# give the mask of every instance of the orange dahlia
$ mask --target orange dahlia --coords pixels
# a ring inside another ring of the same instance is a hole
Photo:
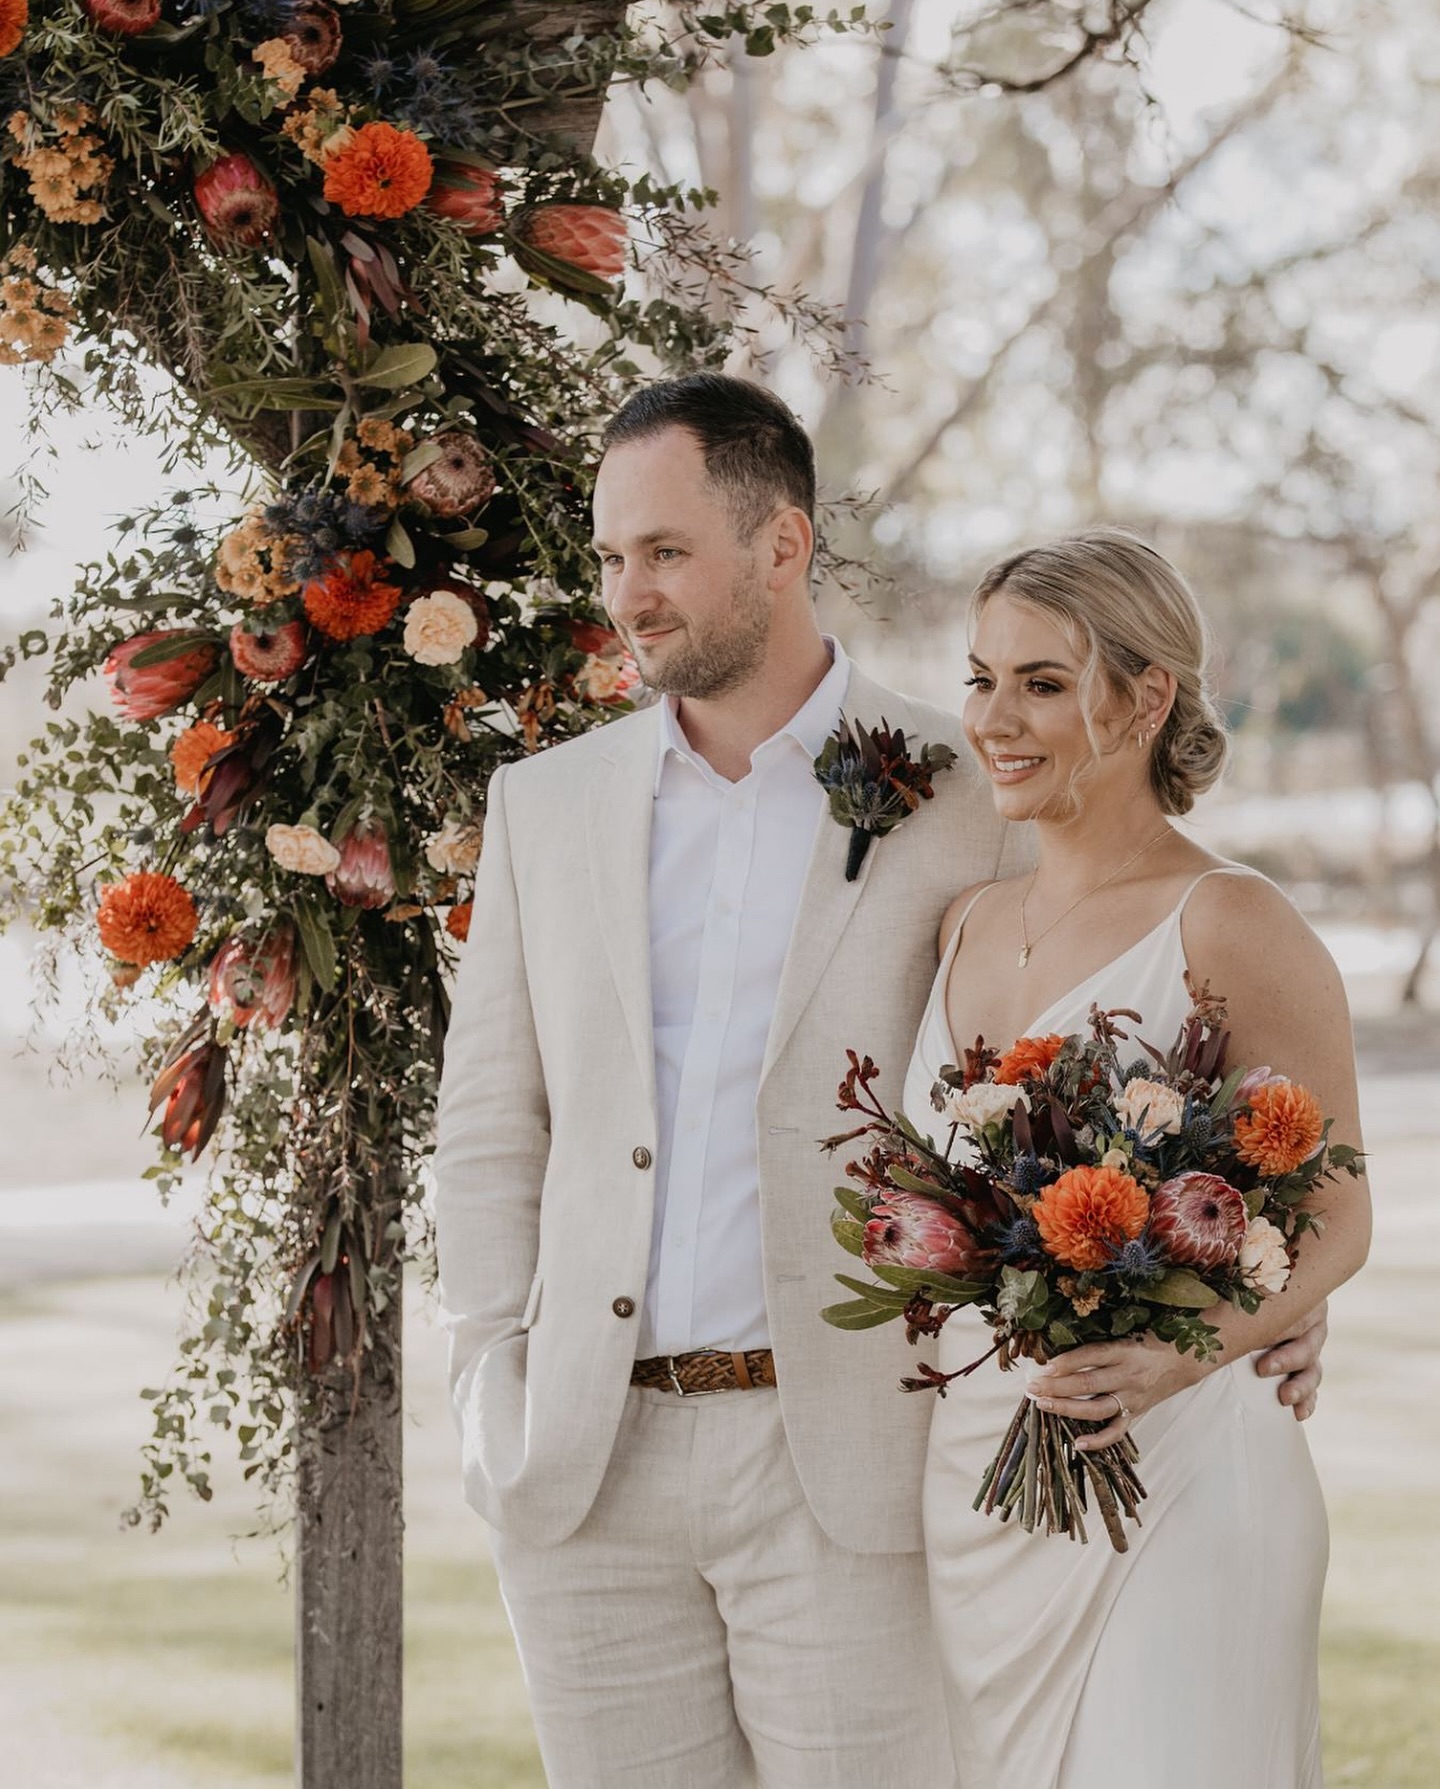
[[[463,902],[452,907],[445,918],[445,930],[456,940],[464,942],[468,939],[472,914],[472,902]]]
[[[378,581],[380,566],[375,554],[365,549],[337,555],[324,577],[305,584],[303,596],[305,611],[312,623],[330,638],[343,641],[378,632],[390,622],[403,595],[400,587]]]
[[[427,147],[415,134],[381,121],[363,125],[325,164],[324,198],[340,206],[345,215],[378,218],[399,218],[415,208],[429,191],[433,176],[433,162]]]
[[[201,770],[209,758],[233,740],[233,734],[207,721],[200,721],[186,729],[178,736],[171,747],[170,756],[178,793],[193,794],[197,792]]]
[[[28,22],[28,0],[0,0],[0,57],[8,56],[19,44],[24,35]]]
[[[1043,1190],[1031,1212],[1047,1252],[1057,1261],[1081,1270],[1103,1268],[1117,1246],[1140,1235],[1148,1217],[1149,1199],[1143,1188],[1129,1175],[1115,1168],[1081,1166],[1069,1170]]]
[[[170,875],[141,870],[103,889],[95,922],[103,945],[119,961],[140,966],[179,957],[194,938],[199,918],[191,894]]]
[[[1054,1062],[1065,1042],[1065,1038],[1059,1034],[1049,1034],[1039,1037],[1021,1037],[1001,1058],[995,1069],[993,1079],[997,1084],[1018,1085],[1025,1079],[1040,1079]]]
[[[1253,1096],[1248,1111],[1236,1120],[1235,1131],[1236,1152],[1242,1162],[1254,1167],[1265,1177],[1285,1176],[1295,1170],[1316,1151],[1324,1135],[1324,1114],[1317,1100],[1304,1086],[1278,1079],[1260,1088]]]

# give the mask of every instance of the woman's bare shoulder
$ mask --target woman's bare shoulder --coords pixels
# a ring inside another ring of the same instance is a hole
[[[938,942],[939,953],[943,955],[957,930],[973,904],[991,889],[999,889],[1016,884],[1023,878],[1017,877],[994,879],[977,882],[959,892],[951,901],[945,911],[940,924]]]
[[[1287,894],[1267,877],[1238,865],[1216,865],[1235,873],[1208,874],[1196,885],[1185,908],[1183,923],[1186,957],[1201,975],[1229,977],[1237,991],[1246,987],[1253,994],[1278,983],[1290,983],[1298,971],[1325,982],[1338,981],[1338,973],[1327,948]]]

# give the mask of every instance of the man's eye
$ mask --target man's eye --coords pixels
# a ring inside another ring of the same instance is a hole
[[[656,550],[656,558],[662,560],[667,560],[680,557],[679,549],[664,547]]]

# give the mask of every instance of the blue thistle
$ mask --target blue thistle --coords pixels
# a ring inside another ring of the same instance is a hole
[[[1211,1141],[1215,1130],[1215,1122],[1207,1104],[1191,1095],[1186,1100],[1179,1135],[1183,1143],[1194,1148],[1202,1148]]]
[[[1126,1241],[1113,1251],[1112,1257],[1103,1271],[1128,1281],[1152,1281],[1165,1272],[1165,1263],[1160,1251],[1146,1235]]]
[[[1034,1195],[1058,1177],[1057,1172],[1048,1162],[1042,1161],[1034,1151],[1029,1151],[1017,1156],[1011,1166],[1010,1181],[1017,1192],[1024,1195]]]
[[[1042,1245],[1039,1230],[1033,1219],[1027,1215],[1020,1215],[1001,1228],[997,1245],[997,1251],[1002,1262],[1009,1265],[1019,1264],[1031,1259],[1041,1252]]]
[[[265,523],[277,533],[288,535],[298,542],[289,555],[290,574],[303,581],[324,576],[330,560],[341,551],[374,546],[387,523],[384,510],[359,504],[337,491],[311,489],[297,493],[284,493],[264,509]]]

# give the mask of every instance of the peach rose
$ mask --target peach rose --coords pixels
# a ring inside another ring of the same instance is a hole
[[[424,848],[427,861],[439,874],[458,876],[472,874],[478,862],[482,840],[482,829],[478,824],[448,817],[439,831],[427,841]]]
[[[471,606],[451,591],[437,590],[411,603],[406,618],[403,641],[406,652],[418,663],[437,666],[455,663],[475,640],[479,630],[477,618]]]
[[[1125,1128],[1149,1135],[1157,1131],[1172,1134],[1179,1133],[1184,1109],[1184,1097],[1169,1085],[1139,1077],[1127,1083],[1117,1103],[1117,1115]]]
[[[1275,1294],[1284,1290],[1291,1273],[1291,1265],[1284,1235],[1278,1227],[1262,1216],[1250,1221],[1239,1252],[1238,1265],[1242,1281],[1248,1287],[1267,1294]]]
[[[276,823],[267,828],[265,840],[267,850],[282,869],[302,874],[320,876],[333,872],[340,864],[340,852],[314,828],[306,825],[289,825]]]

